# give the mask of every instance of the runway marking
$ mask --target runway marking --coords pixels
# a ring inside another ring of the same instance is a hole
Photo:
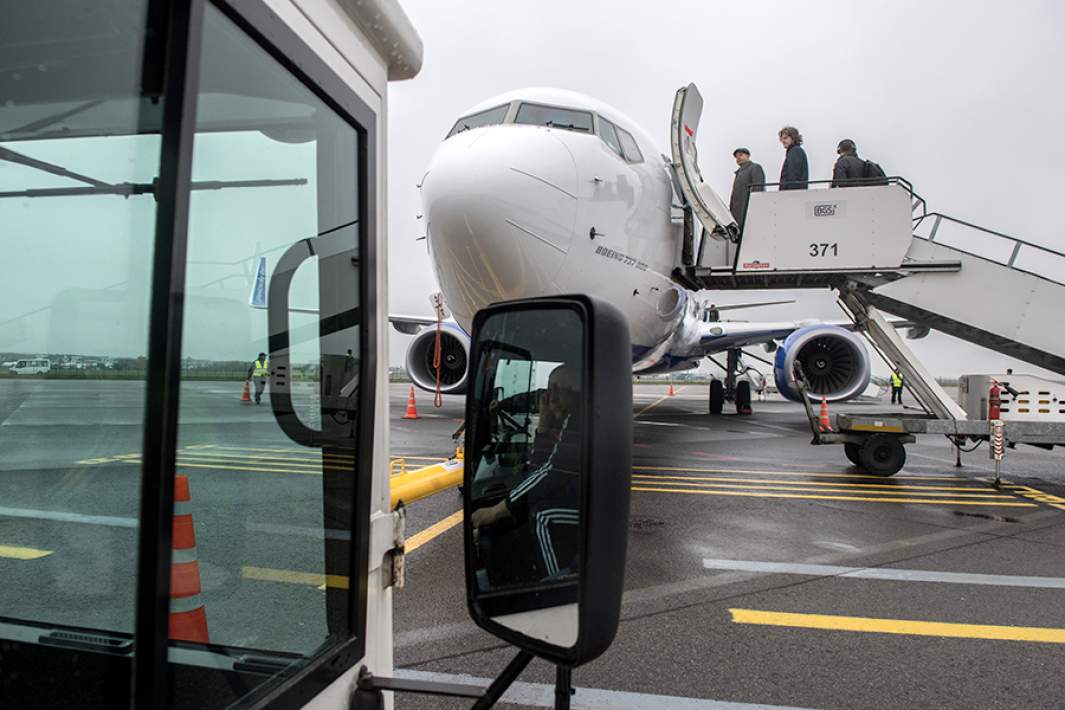
[[[349,589],[349,580],[347,576],[337,575],[326,575],[318,573],[310,573],[250,566],[241,566],[241,577],[247,579],[295,584],[319,587],[324,589],[326,585],[333,588]]]
[[[1020,495],[1055,508],[1061,510],[1065,511],[1065,498],[1064,498],[1035,489],[1028,486],[1018,485],[1006,485],[1002,488],[1008,488],[1019,492]]]
[[[912,498],[880,498],[867,496],[824,495],[781,493],[760,493],[743,491],[661,488],[634,485],[631,490],[643,492],[678,493],[693,495],[710,495],[771,498],[871,502],[905,504],[923,504],[953,506],[957,505],[997,507],[1012,507],[1035,508],[1039,507],[1036,503],[946,499],[935,500]]]
[[[671,398],[668,394],[661,397],[655,401],[645,407],[635,414],[633,418],[636,419],[647,411],[656,406],[662,402]],[[678,393],[684,389],[684,387],[680,387],[675,389],[675,394]]]
[[[239,471],[245,471],[269,473],[280,473],[321,476],[322,474],[321,470],[313,470],[309,469],[305,470],[281,469],[258,467],[246,467],[227,465],[222,466],[218,465],[208,465],[187,463],[183,463],[179,461],[176,465],[180,468],[198,468],[216,470]]]
[[[757,485],[737,483],[706,483],[697,481],[689,483],[675,480],[679,477],[634,476],[635,478],[648,479],[636,482],[641,485],[653,485],[653,481],[669,478],[673,479],[661,485],[681,485],[699,488],[734,488],[758,491],[767,490],[789,491],[795,488],[787,488],[784,484],[795,486],[809,485],[814,486],[831,486],[832,484],[815,483],[805,484],[798,482],[767,482],[772,485]],[[981,493],[952,493],[936,491],[924,492],[919,489],[909,489],[905,490],[869,490],[870,494],[894,496],[909,496],[920,495],[928,497],[968,498],[1018,500],[1013,496],[994,493],[992,489],[986,489]],[[852,494],[862,492],[843,488],[834,487],[822,488],[808,488],[813,493],[845,493]],[[861,484],[848,484],[854,486],[861,486]]]
[[[4,507],[0,507],[0,517],[9,517],[89,524],[112,527],[137,528],[139,523],[136,518],[132,518],[108,516],[86,515],[70,512]]]
[[[1056,589],[1065,589],[1065,578],[1059,577],[1006,575],[950,572],[876,567],[852,567],[816,564],[805,564],[716,559],[703,559],[703,565],[705,569],[776,574],[789,574],[822,577],[852,578],[897,581],[929,582],[957,584]]]
[[[665,710],[800,710],[792,707],[726,701],[594,688],[575,687],[572,702],[574,707],[612,709],[620,710],[624,708],[654,708]],[[511,684],[501,698],[501,702],[525,706],[551,708],[555,707],[554,684],[547,684],[518,681]],[[482,692],[491,684],[491,679],[466,675],[423,671],[400,668],[393,673],[398,678],[472,686]]]
[[[1019,641],[1042,643],[1065,644],[1065,629],[1042,627],[1000,626],[843,616],[776,612],[734,608],[729,610],[733,623],[858,632],[955,638]]]
[[[673,476],[657,474],[638,474],[634,473],[632,477],[657,480],[698,481],[715,481],[771,484],[781,486],[816,486],[840,488],[844,487],[868,490],[883,488],[890,490],[921,491],[952,491],[992,493],[996,490],[990,486],[984,487],[926,486],[922,485],[912,486],[901,484],[896,485],[888,484],[806,481],[784,481],[773,479],[742,478],[705,476]]]
[[[53,551],[44,550],[26,547],[0,545],[0,558],[5,558],[25,561],[37,559],[53,554]]]
[[[823,472],[741,469],[649,466],[642,465],[633,467],[635,471],[658,471],[708,473],[745,474],[842,478],[855,478],[884,480],[912,480],[955,481],[961,483],[972,483],[971,479],[953,476],[940,476],[896,475],[889,477],[872,474],[863,474],[839,472]]]
[[[463,519],[463,511],[460,510],[443,519],[423,530],[407,538],[405,544],[405,551],[407,555],[452,528],[461,523]]]

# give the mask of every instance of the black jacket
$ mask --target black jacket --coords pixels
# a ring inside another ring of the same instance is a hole
[[[864,180],[867,171],[865,161],[859,158],[855,152],[842,154],[836,162],[833,171],[833,178],[832,187],[839,187],[852,186],[864,184]]]
[[[801,146],[792,144],[786,151],[786,157],[781,169],[780,184],[779,190],[807,189],[809,174],[807,157]]]
[[[745,215],[749,198],[749,192],[756,191],[764,191],[765,175],[764,171],[760,165],[749,160],[739,166],[735,173],[735,177],[729,204],[729,209],[732,215],[736,220],[738,226],[742,229],[745,219]]]

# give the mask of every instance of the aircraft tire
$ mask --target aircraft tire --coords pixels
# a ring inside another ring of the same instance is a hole
[[[738,414],[745,415],[749,415],[752,413],[751,400],[751,387],[749,381],[740,381],[736,387],[735,400],[736,410]]]
[[[861,467],[867,471],[876,475],[890,476],[902,469],[906,459],[906,454],[904,446],[896,436],[885,434],[873,434],[861,446],[859,455]]]
[[[723,383],[719,380],[713,379],[709,386],[709,414],[720,414],[722,413],[725,400]]]
[[[860,466],[860,453],[861,447],[859,444],[851,443],[845,443],[844,446],[845,455],[850,462],[856,466]]]

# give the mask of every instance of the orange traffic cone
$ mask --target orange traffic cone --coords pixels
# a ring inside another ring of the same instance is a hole
[[[673,387],[672,382],[670,382],[667,394],[667,396],[671,396],[669,397],[675,396],[674,388]]]
[[[250,387],[250,382],[245,379],[242,395],[240,400],[242,404],[251,404]]]
[[[820,427],[822,431],[833,431],[828,411],[826,398],[822,396],[819,419]]]
[[[410,388],[409,400],[406,412],[403,418],[406,419],[420,419],[416,409],[414,388],[412,384]]]
[[[169,626],[169,638],[204,643],[209,643],[207,623],[204,605],[200,598],[201,584],[193,523],[190,506],[190,491],[188,477],[178,474],[175,478],[175,492],[174,505]]]

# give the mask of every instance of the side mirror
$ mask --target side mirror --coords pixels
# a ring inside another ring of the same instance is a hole
[[[581,295],[497,303],[477,313],[473,322],[469,388],[467,396],[464,483],[464,534],[468,609],[479,627],[530,653],[569,669],[594,659],[609,647],[616,633],[622,597],[629,514],[632,426],[631,345],[627,322],[620,311],[604,301]]]

